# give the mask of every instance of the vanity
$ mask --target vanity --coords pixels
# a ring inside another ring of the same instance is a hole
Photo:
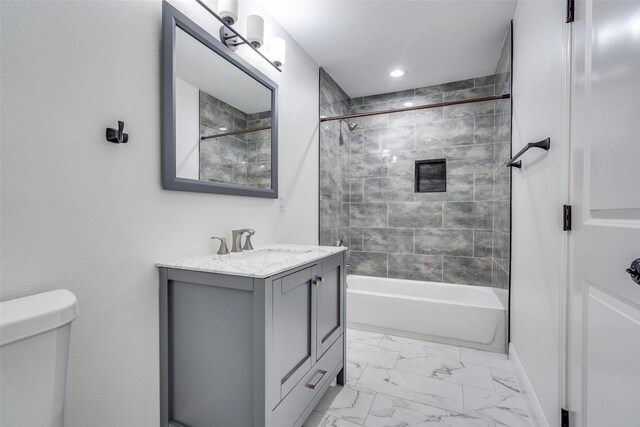
[[[161,426],[300,427],[335,378],[340,385],[345,381],[345,248],[296,245],[270,245],[250,251],[221,256],[213,255],[195,256],[157,264],[160,270],[160,320]]]

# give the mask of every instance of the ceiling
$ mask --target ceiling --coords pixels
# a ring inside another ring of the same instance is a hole
[[[492,74],[495,70],[504,38],[516,6],[516,0],[262,0],[263,5],[313,59],[329,73],[351,97],[390,92]],[[406,73],[402,78],[391,78],[388,73],[397,68],[405,69]]]

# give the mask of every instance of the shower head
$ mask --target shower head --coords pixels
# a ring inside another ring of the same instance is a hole
[[[343,119],[339,121],[347,123],[348,127],[349,130],[352,131],[357,128],[358,124],[353,122],[348,121],[345,119]]]

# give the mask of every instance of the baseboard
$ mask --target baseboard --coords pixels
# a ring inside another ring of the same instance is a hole
[[[520,389],[525,394],[529,412],[533,420],[534,426],[549,427],[549,424],[545,416],[541,406],[522,364],[512,343],[509,343],[509,359],[512,361],[515,368]]]

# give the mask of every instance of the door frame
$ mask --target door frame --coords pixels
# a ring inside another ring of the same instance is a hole
[[[566,172],[562,174],[561,183],[567,206],[572,204],[573,196],[571,177],[574,169],[572,155],[572,110],[573,62],[574,44],[573,33],[574,27],[573,22],[566,22],[563,29],[562,65],[562,115],[561,119],[564,144],[561,151],[561,168]],[[561,324],[559,364],[560,372],[558,384],[560,400],[560,408],[567,408],[568,400],[568,362],[570,295],[572,286],[573,242],[571,231],[564,231],[565,236],[562,240],[562,251],[563,257],[560,263],[559,276],[558,280],[559,288],[560,326]],[[558,425],[561,425],[561,414],[556,414]],[[562,207],[558,206],[559,221],[561,217]]]

